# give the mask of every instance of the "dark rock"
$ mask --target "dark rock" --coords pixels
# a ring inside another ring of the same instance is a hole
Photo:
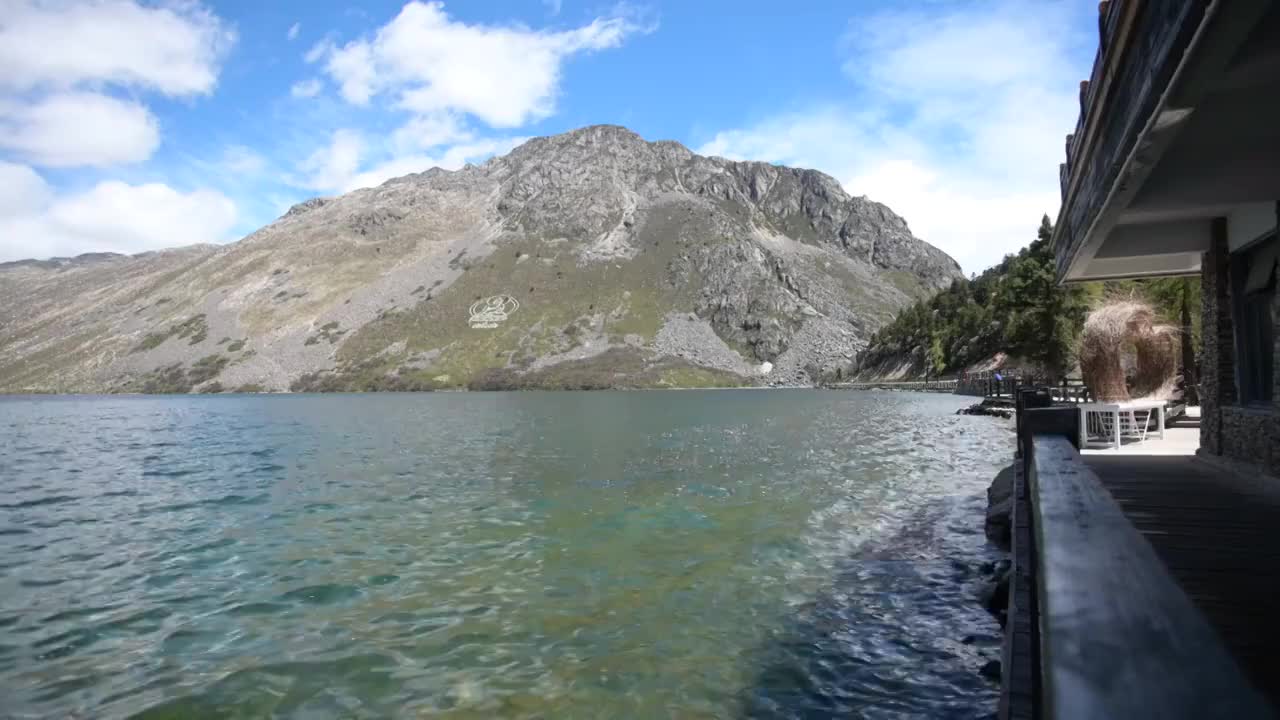
[[[989,506],[994,505],[1012,496],[1014,475],[1015,471],[1013,465],[1009,465],[998,473],[990,485],[987,491],[988,501]]]
[[[989,540],[1007,551],[1011,546],[1011,519],[1014,472],[1014,466],[1010,465],[999,472],[987,490],[988,502],[984,526],[985,533]]]
[[[284,217],[290,217],[299,215],[322,207],[331,202],[331,199],[317,197],[296,204],[289,208]]]
[[[363,236],[367,236],[403,220],[406,214],[403,210],[381,207],[351,214],[347,219],[347,226],[353,231]],[[380,252],[380,248],[375,248],[376,252]]]
[[[966,635],[961,639],[961,643],[967,645],[974,644],[977,640],[977,635]]]
[[[980,595],[983,605],[990,613],[998,617],[1007,611],[1009,591],[1010,574],[1007,570],[996,581],[983,585]]]
[[[1009,550],[1011,546],[1011,520],[1012,498],[1008,497],[988,508],[984,525],[984,530],[988,539],[1004,550]]]
[[[973,405],[967,408],[963,408],[956,411],[956,415],[973,415],[997,417],[1007,419],[1012,418],[1014,414],[1013,410],[1006,407],[986,405],[985,401]]]
[[[1002,663],[998,660],[990,660],[984,664],[980,670],[980,674],[985,678],[994,682],[1000,682],[1002,675]]]

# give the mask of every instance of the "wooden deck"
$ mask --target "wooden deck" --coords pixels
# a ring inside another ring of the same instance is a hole
[[[1163,563],[1208,620],[1254,686],[1280,708],[1280,489],[1265,482],[1238,478],[1192,457],[1118,456],[1089,455],[1084,460],[1116,500],[1131,523],[1146,537]]]

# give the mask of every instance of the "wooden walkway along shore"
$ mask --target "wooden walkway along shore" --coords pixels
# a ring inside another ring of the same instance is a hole
[[[1181,587],[1213,626],[1252,684],[1280,708],[1280,492],[1259,482],[1239,478],[1193,457],[1117,456],[1089,455],[1085,460],[1134,526],[1143,534]]]
[[[1043,386],[1048,389],[1053,400],[1057,402],[1075,403],[1088,402],[1092,396],[1089,390],[1080,379],[1068,379],[1058,383],[1038,382],[1039,378],[1015,374],[1006,376],[993,372],[967,374],[963,377],[939,378],[924,380],[881,380],[837,382],[825,386],[832,389],[859,390],[887,390],[948,393],[984,398],[988,403],[998,404],[1002,402],[1012,405],[1017,388],[1028,385]]]
[[[1035,409],[1024,404],[1031,396],[1020,396],[1019,439],[1021,472],[1015,473],[1012,563],[1000,718],[1168,718],[1178,720],[1276,718],[1276,663],[1271,657],[1280,622],[1273,614],[1280,543],[1273,533],[1280,523],[1276,486],[1241,478],[1192,455],[1081,455],[1075,448],[1079,411],[1070,405]],[[1018,512],[1024,493],[1030,513]],[[1018,592],[1025,584],[1035,592]]]
[[[955,393],[960,382],[955,379],[939,379],[937,380],[898,381],[877,381],[833,383],[827,386],[833,389],[868,390],[892,390],[926,392]]]

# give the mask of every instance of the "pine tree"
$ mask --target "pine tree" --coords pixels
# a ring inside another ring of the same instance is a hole
[[[1053,227],[1045,216],[1036,239],[1028,247],[969,280],[957,279],[949,288],[930,299],[904,309],[895,320],[876,333],[863,360],[863,367],[872,367],[888,357],[910,355],[918,360],[923,368],[935,373],[957,372],[1004,349],[1026,359],[1060,377],[1074,365],[1074,350],[1093,291],[1087,287],[1058,285],[1055,262],[1050,243]]]
[[[1057,281],[1055,259],[1051,248],[1052,226],[1046,214],[1042,219],[1037,238],[1010,264],[1006,283],[1002,283],[1000,303],[1009,317],[1005,338],[1009,351],[1034,363],[1053,376],[1060,377],[1068,372],[1075,362],[1074,352],[1088,307],[1087,293],[1079,286],[1059,285]]]

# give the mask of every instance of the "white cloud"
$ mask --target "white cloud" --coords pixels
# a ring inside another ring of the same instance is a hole
[[[159,144],[160,136],[156,120],[143,105],[99,94],[86,92],[71,92],[52,95],[30,105],[0,108],[0,147],[9,150],[38,165],[52,167],[87,166],[105,166],[122,163],[135,163],[147,159]]]
[[[30,167],[0,162],[0,261],[57,256],[71,256],[86,252],[110,252],[133,253],[191,244],[226,241],[237,216],[235,204],[220,193],[204,190],[185,193],[159,183],[132,185],[117,181],[102,182],[83,193],[56,198],[43,180]]]
[[[360,132],[352,129],[340,129],[333,133],[328,145],[313,152],[301,165],[304,176],[295,182],[301,186],[324,192],[343,190],[358,172],[365,145],[363,137]]]
[[[438,142],[422,145],[404,144],[395,152],[388,152],[388,147],[370,148],[365,135],[353,129],[341,129],[333,133],[328,144],[312,153],[300,166],[300,174],[290,180],[293,185],[322,192],[345,193],[356,189],[380,185],[387,180],[437,167],[449,170],[459,169],[468,162],[476,162],[493,155],[506,152],[527,139],[521,137],[475,138],[465,133],[457,135],[436,134],[436,139],[447,138],[451,145],[441,147]],[[366,163],[372,149],[383,159],[370,164]]]
[[[48,211],[48,216],[54,225],[86,241],[85,246],[124,252],[132,252],[206,242],[221,242],[236,219],[235,205],[220,193],[207,190],[181,193],[163,184],[130,185],[116,180],[100,183],[88,192],[57,201]]]
[[[234,32],[195,0],[174,0],[158,5],[144,5],[132,0],[0,0],[0,109],[0,148],[23,160],[44,167],[105,166],[146,161],[160,144],[157,120],[137,98],[124,99],[105,92],[106,86],[180,97],[212,93],[222,59],[235,40]]]
[[[327,56],[325,68],[329,75],[339,83],[341,95],[349,102],[358,105],[367,105],[373,93],[373,85],[376,81],[374,62],[370,46],[363,42],[351,44],[339,51],[326,41],[309,51],[306,57],[310,63]]]
[[[215,87],[220,60],[234,42],[235,34],[210,12],[195,2],[171,2],[158,7],[144,6],[132,0],[101,0],[94,2],[40,2],[36,0],[4,0],[0,28],[0,87],[24,92],[39,87],[68,88],[84,83],[106,83],[149,89],[176,96],[209,93]]]
[[[321,91],[322,87],[320,80],[313,78],[308,78],[292,85],[290,91],[293,98],[310,98],[316,96]]]
[[[1055,215],[1059,199],[1057,170],[1064,136],[1075,125],[1077,81],[1088,71],[1071,61],[1072,44],[1082,40],[1060,29],[1077,26],[1067,15],[1080,10],[1065,4],[1037,4],[1033,8],[1011,2],[943,6],[941,13],[897,12],[862,20],[848,39],[849,58],[843,69],[861,88],[856,108],[844,103],[771,117],[748,127],[720,132],[701,148],[700,152],[817,168],[835,176],[850,193],[879,200],[907,219],[914,233],[949,253],[968,271],[979,271],[1032,240],[1042,214]]]
[[[444,145],[472,140],[474,136],[457,115],[450,113],[435,113],[415,117],[395,131],[392,136],[393,147],[398,151],[415,151]]]
[[[298,37],[301,27],[301,22],[296,22],[287,30],[287,37],[289,41],[293,41]]]
[[[473,115],[492,127],[515,127],[552,113],[563,61],[577,53],[616,47],[631,33],[646,30],[622,15],[597,19],[587,25],[564,31],[539,31],[520,26],[469,25],[449,18],[441,2],[412,2],[406,4],[398,15],[372,37],[337,46],[327,42],[316,46],[306,55],[309,61],[325,60],[325,70],[338,85],[343,98],[354,105],[367,105],[376,95],[393,94],[397,106],[416,113],[457,112]]]
[[[33,170],[27,166],[0,161],[0,218],[13,217],[33,213],[44,207],[52,196],[52,192],[45,181]]]
[[[360,188],[378,186],[390,179],[438,167],[448,170],[457,170],[469,162],[476,162],[485,158],[507,152],[528,139],[519,137],[482,140],[451,146],[437,156],[422,154],[397,157],[354,175],[340,188],[345,192]]]
[[[261,174],[267,168],[267,161],[262,155],[244,145],[232,145],[225,149],[220,166],[228,172],[241,176],[249,176]]]
[[[305,62],[309,64],[313,64],[324,58],[327,53],[331,52],[333,45],[331,39],[327,38],[312,46],[303,56]]]
[[[398,15],[371,35],[340,45],[330,37],[314,45],[304,56],[307,63],[320,64],[345,101],[357,106],[384,104],[408,117],[388,136],[363,135],[352,129],[340,130],[298,165],[298,172],[286,181],[296,186],[326,192],[341,192],[380,184],[388,179],[437,167],[452,169],[510,149],[523,139],[501,134],[479,133],[477,127],[511,128],[545,117],[553,112],[563,63],[572,55],[618,46],[629,34],[652,31],[656,25],[620,4],[611,15],[576,28],[562,31],[536,30],[523,26],[473,25],[451,19],[440,2],[414,1],[405,4]],[[293,87],[294,96],[319,93],[318,84]]]

